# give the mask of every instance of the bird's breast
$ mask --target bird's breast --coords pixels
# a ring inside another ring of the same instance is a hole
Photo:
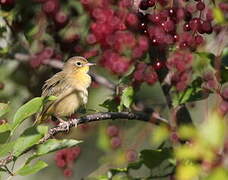
[[[74,89],[69,89],[71,90],[68,90],[61,95],[60,95],[56,101],[53,105],[53,114],[57,115],[55,116],[61,116],[59,117],[65,116],[69,116],[75,112],[81,105],[87,103],[87,97],[88,95],[87,90],[84,92],[79,91]]]

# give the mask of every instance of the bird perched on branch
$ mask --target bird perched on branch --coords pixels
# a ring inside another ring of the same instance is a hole
[[[35,124],[38,124],[47,120],[52,116],[56,117],[60,122],[64,122],[62,117],[66,117],[71,115],[82,105],[86,105],[88,98],[88,93],[87,89],[91,83],[91,78],[88,73],[90,66],[95,65],[94,63],[90,63],[83,57],[76,56],[69,59],[65,64],[63,70],[57,73],[46,81],[42,89],[42,97],[55,96],[57,99],[53,101],[50,101],[46,104],[44,106],[41,112],[37,114],[36,121],[35,119]]]

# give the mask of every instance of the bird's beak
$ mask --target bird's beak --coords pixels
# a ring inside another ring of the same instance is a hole
[[[93,63],[88,63],[85,65],[89,66],[93,66],[97,64]]]

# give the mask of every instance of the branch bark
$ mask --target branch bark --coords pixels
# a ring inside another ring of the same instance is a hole
[[[63,132],[65,132],[69,130],[69,128],[76,127],[81,124],[85,123],[98,121],[103,120],[112,120],[121,119],[136,120],[154,123],[154,124],[158,124],[163,123],[169,125],[168,121],[165,119],[161,117],[157,116],[157,114],[154,114],[150,115],[141,113],[123,112],[101,112],[103,113],[99,113],[87,115],[79,118],[75,118],[68,121],[65,122],[67,123],[61,123],[55,127],[51,128],[47,134],[43,139],[41,139],[40,143],[42,143],[46,141],[58,133]]]

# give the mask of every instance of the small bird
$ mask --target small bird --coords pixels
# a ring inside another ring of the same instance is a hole
[[[94,63],[89,63],[84,57],[76,56],[70,58],[64,65],[63,70],[57,73],[49,79],[45,81],[45,83],[42,89],[42,97],[55,96],[57,99],[53,101],[50,101],[46,104],[44,106],[40,113],[38,113],[34,124],[38,124],[45,121],[51,117],[56,117],[59,121],[63,123],[63,117],[67,117],[73,114],[81,105],[86,105],[88,98],[88,93],[87,89],[91,83],[91,78],[89,74],[88,74],[90,66],[95,65]]]

